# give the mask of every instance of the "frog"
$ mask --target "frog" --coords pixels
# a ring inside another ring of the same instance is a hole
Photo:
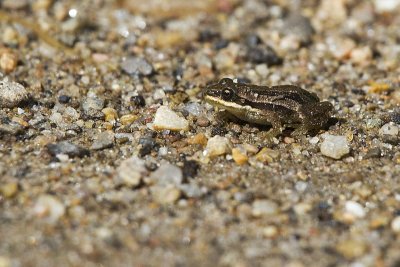
[[[266,137],[271,138],[276,137],[281,134],[285,128],[291,128],[295,130],[290,134],[294,136],[304,135],[308,133],[317,131],[326,126],[328,121],[332,115],[334,107],[329,101],[320,101],[319,97],[314,93],[295,85],[287,85],[265,86],[236,82],[229,78],[223,78],[218,82],[207,86],[203,92],[203,97],[206,102],[217,108],[224,110],[233,117],[246,122],[261,125],[266,125],[271,126],[270,130],[267,132]]]

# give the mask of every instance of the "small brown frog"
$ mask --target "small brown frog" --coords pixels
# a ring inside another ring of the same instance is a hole
[[[333,105],[329,102],[325,101],[321,102],[317,95],[294,85],[283,85],[270,87],[253,85],[240,83],[236,83],[232,80],[228,78],[224,78],[216,84],[211,85],[207,87],[204,93],[204,99],[212,105],[225,110],[239,119],[252,123],[264,125],[272,125],[271,129],[267,134],[268,137],[274,137],[280,134],[285,127],[297,128],[292,134],[294,135],[305,134],[312,130],[318,130],[324,126],[330,117],[333,110]]]

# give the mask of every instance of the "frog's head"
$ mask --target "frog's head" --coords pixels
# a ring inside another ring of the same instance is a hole
[[[203,95],[206,102],[210,103],[209,104],[223,108],[227,108],[233,105],[237,101],[239,97],[238,95],[237,84],[232,81],[234,80],[227,78],[222,78],[218,83],[210,85],[206,88]]]

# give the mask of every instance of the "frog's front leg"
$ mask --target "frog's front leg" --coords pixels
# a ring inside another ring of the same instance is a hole
[[[269,141],[270,142],[272,142],[273,138],[276,137],[281,134],[283,130],[283,126],[281,121],[280,118],[273,113],[267,112],[262,113],[258,114],[258,123],[264,125],[271,125],[271,129],[267,132],[264,132],[263,137],[265,139]]]

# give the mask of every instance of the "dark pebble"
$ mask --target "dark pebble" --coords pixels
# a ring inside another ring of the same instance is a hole
[[[249,47],[255,47],[263,42],[261,40],[257,35],[254,34],[251,34],[246,37],[246,45]]]
[[[201,116],[197,118],[196,124],[201,127],[206,127],[210,125],[210,121],[205,117],[203,116]]]
[[[247,60],[251,62],[256,64],[260,64],[264,63],[268,65],[269,66],[282,64],[282,60],[276,53],[273,49],[267,46],[268,47],[260,48],[261,47],[253,48],[249,48],[246,57]]]
[[[130,99],[131,102],[134,106],[139,107],[144,107],[145,105],[145,100],[143,96],[142,95],[138,95],[136,96],[132,96]]]
[[[70,157],[80,157],[89,156],[89,150],[87,149],[74,144],[67,141],[62,141],[62,142],[51,144],[46,145],[48,151],[50,155],[55,156],[58,154],[65,154],[69,156]]]
[[[219,33],[212,31],[208,29],[204,30],[199,33],[198,41],[201,42],[209,42],[218,37],[219,37]]]
[[[399,137],[390,135],[383,135],[382,138],[382,142],[387,143],[393,145],[398,145],[400,142],[400,141]]]
[[[287,34],[291,34],[296,36],[303,44],[307,44],[311,42],[312,37],[315,32],[310,21],[307,17],[305,17],[298,13],[291,13],[285,20],[283,28],[283,32]]]
[[[217,127],[213,127],[211,131],[211,136],[215,136],[217,135],[221,136],[225,136],[225,135],[227,132],[227,130],[218,126]]]
[[[60,103],[65,104],[69,103],[71,99],[71,97],[66,95],[60,95],[58,99]]]
[[[380,148],[378,147],[374,148],[369,149],[365,156],[362,158],[367,159],[374,158],[378,158],[382,157],[382,152]]]
[[[183,165],[182,170],[184,178],[194,178],[197,174],[200,167],[200,166],[196,161],[192,160],[185,160]]]
[[[214,42],[214,48],[215,50],[219,50],[225,48],[229,45],[229,41],[225,39],[220,39]]]
[[[148,137],[144,137],[139,139],[139,144],[143,146],[141,148],[139,151],[139,156],[142,157],[143,157],[151,153],[151,151],[157,147],[158,145],[155,140],[154,138]]]

